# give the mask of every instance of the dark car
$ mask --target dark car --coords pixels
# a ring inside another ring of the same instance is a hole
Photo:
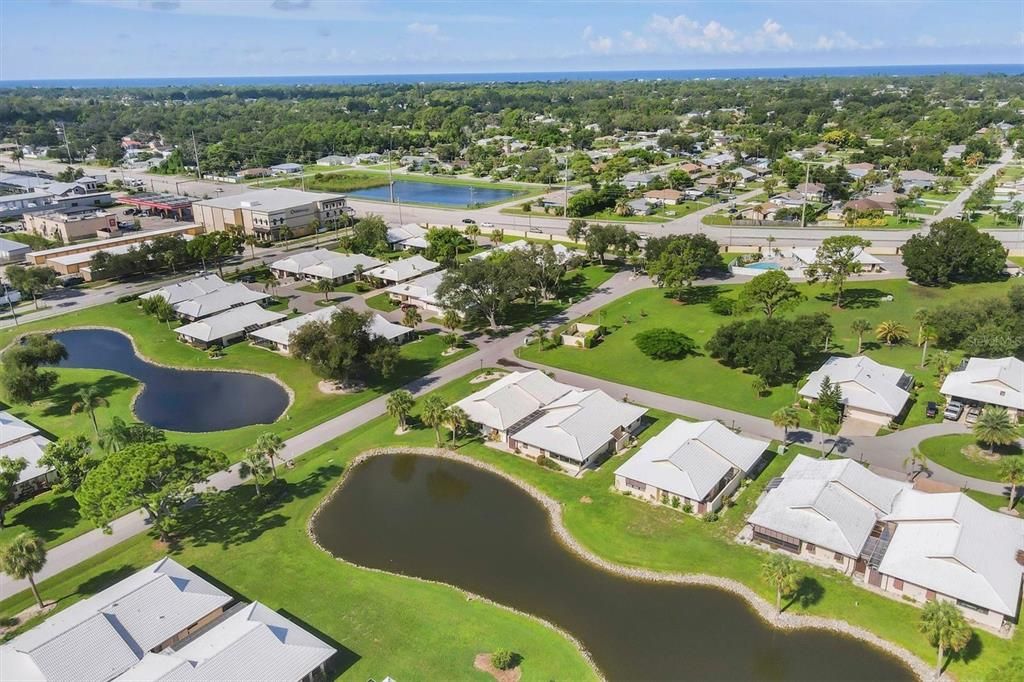
[[[471,218],[465,218],[461,221],[466,224],[475,224],[475,220]]]
[[[938,415],[938,407],[937,403],[931,401],[927,403],[926,410],[926,418],[933,418]]]
[[[59,280],[61,286],[66,288],[75,286],[85,283],[84,277],[77,275],[68,275],[63,277]]]

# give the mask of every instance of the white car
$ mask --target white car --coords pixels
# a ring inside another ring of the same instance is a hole
[[[480,222],[480,227],[485,228],[494,228],[495,226],[493,223],[489,222],[482,222],[481,224]]]

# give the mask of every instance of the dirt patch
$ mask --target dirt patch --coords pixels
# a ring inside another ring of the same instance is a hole
[[[326,394],[337,395],[345,395],[358,393],[366,389],[365,387],[357,385],[349,385],[343,386],[331,381],[321,380],[318,384],[319,391]]]
[[[474,660],[474,667],[489,674],[499,682],[517,682],[521,677],[521,667],[517,665],[513,668],[506,670],[501,670],[494,667],[491,662],[491,655],[488,653],[481,653],[476,656]]]
[[[580,502],[584,504],[592,504],[593,500],[588,496],[583,496],[580,498]]]
[[[478,375],[471,379],[469,383],[474,384],[488,382],[502,377],[506,375],[506,372],[489,371]]]
[[[458,353],[463,349],[457,347],[453,347],[447,349],[443,351],[441,355],[445,357],[449,357]]]
[[[6,619],[0,623],[0,636],[3,636],[19,627],[19,626],[40,614],[46,613],[56,607],[57,603],[55,600],[51,602],[46,602],[42,608],[36,603],[11,618]]]
[[[994,452],[991,453],[975,444],[970,444],[962,448],[961,452],[967,459],[975,461],[990,463],[1000,462],[1002,456]]]

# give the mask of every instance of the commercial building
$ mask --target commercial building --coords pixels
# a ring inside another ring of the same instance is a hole
[[[949,399],[955,399],[970,405],[985,406],[989,405],[1006,408],[1012,417],[1020,421],[1024,418],[1024,362],[1014,356],[995,359],[971,358],[958,370],[950,373],[943,382],[940,393]]]
[[[332,227],[352,212],[347,206],[345,196],[340,194],[309,192],[286,188],[270,188],[194,202],[192,208],[194,219],[209,231],[221,231],[230,227],[241,228],[247,234],[251,234],[264,241],[276,241],[282,237],[282,232],[286,227],[294,238],[313,233],[314,220],[324,227]]]
[[[120,236],[116,215],[101,209],[84,208],[79,209],[28,214],[23,219],[27,231],[50,240],[69,244],[77,240],[101,237]]]
[[[178,195],[161,193],[144,193],[133,195],[126,195],[119,200],[123,203],[129,204],[143,210],[167,218],[174,218],[178,220],[187,220],[192,218],[192,199]]]
[[[691,422],[676,419],[663,431],[651,439],[615,472],[615,488],[650,502],[660,503],[701,514],[717,511],[748,475],[755,475],[763,464],[763,457],[770,444],[764,441],[738,435],[717,421]]]
[[[273,312],[265,309],[256,303],[245,304],[179,327],[174,330],[180,340],[202,348],[206,348],[215,345],[223,346],[243,338],[251,332],[276,323],[287,318],[284,314]]]
[[[851,460],[818,460],[798,454],[781,477],[771,482],[747,522],[745,536],[756,543],[794,554],[798,558],[839,570],[860,583],[906,601],[920,603],[937,600],[954,603],[968,619],[996,629],[1017,621],[1024,570],[1024,520],[988,510],[961,492],[931,493],[916,490],[908,482],[885,479]]]
[[[114,202],[110,192],[99,192],[83,194],[71,194],[67,196],[59,196],[45,189],[39,189],[16,194],[0,195],[0,218],[14,217],[33,213],[59,211],[90,207],[93,208],[111,206]]]
[[[27,464],[26,468],[21,472],[14,486],[14,499],[21,499],[30,497],[48,489],[57,478],[54,470],[39,463],[40,458],[45,454],[45,448],[51,442],[38,429],[5,411],[0,411],[0,458],[9,458],[13,460],[24,459]]]
[[[913,387],[914,377],[899,368],[883,365],[865,356],[847,357],[832,356],[817,370],[811,373],[806,383],[798,391],[803,398],[813,401],[820,395],[821,387],[826,378],[842,392],[840,401],[844,408],[844,417],[872,422],[882,425],[887,424],[901,414],[910,398],[910,391]]]
[[[31,251],[31,247],[26,244],[8,239],[0,238],[0,264],[13,263],[19,262],[25,260],[27,254]]]
[[[277,680],[294,682],[324,678],[328,662],[336,650],[294,623],[258,602],[232,604],[233,598],[203,578],[167,557],[106,589],[55,614],[37,626],[0,646],[0,679],[22,682],[68,680],[156,682],[161,681],[192,682]]]

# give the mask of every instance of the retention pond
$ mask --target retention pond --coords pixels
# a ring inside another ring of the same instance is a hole
[[[398,180],[394,182],[394,201],[406,203],[439,205],[449,207],[465,208],[511,200],[522,193],[513,190],[421,181]],[[392,194],[388,184],[345,192],[350,198],[382,201],[392,201]]]
[[[187,432],[206,432],[232,429],[255,424],[274,422],[289,405],[289,396],[283,387],[275,381],[262,376],[242,372],[194,371],[159,366],[145,361],[137,355],[129,338],[115,331],[99,329],[81,329],[57,333],[53,336],[67,347],[68,358],[58,366],[63,367],[106,369],[129,375],[145,385],[134,405],[135,414],[141,421],[162,429]]]
[[[500,476],[460,462],[416,455],[383,455],[366,460],[350,472],[341,490],[322,507],[312,531],[321,545],[336,556],[361,566],[448,583],[542,618],[574,634],[591,653],[597,666],[611,680],[908,680],[914,678],[910,670],[892,656],[852,638],[817,630],[780,631],[763,622],[741,598],[715,588],[632,581],[591,565],[570,552],[553,534],[546,510],[528,494]],[[504,645],[515,650],[515,641]]]

